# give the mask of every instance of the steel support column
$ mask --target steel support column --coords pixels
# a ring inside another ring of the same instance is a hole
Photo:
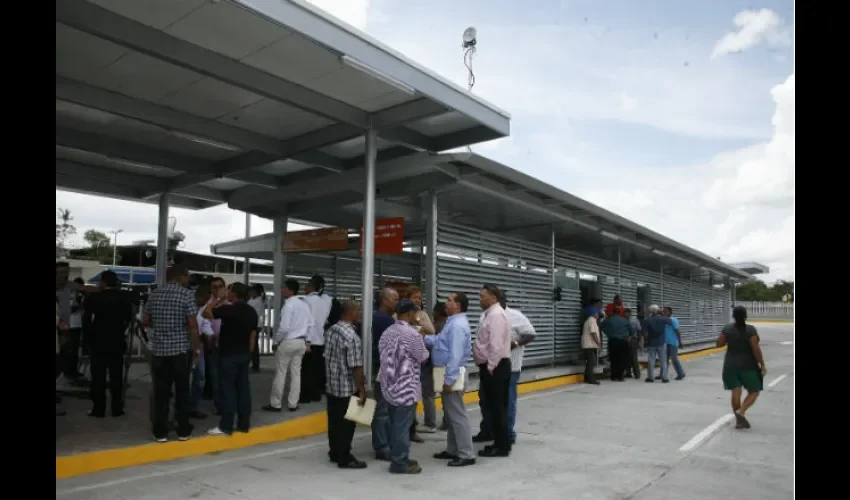
[[[155,273],[157,286],[163,286],[166,282],[166,270],[168,266],[168,230],[169,208],[169,193],[162,193],[159,198],[158,228],[157,235],[156,269]]]
[[[371,128],[365,134],[365,175],[364,198],[362,258],[361,266],[362,272],[361,284],[362,288],[362,322],[362,335],[364,354],[364,371],[367,379],[367,383],[371,383],[375,374],[372,373],[372,340],[373,290],[375,250],[375,209],[377,134],[375,130]]]
[[[429,193],[428,200],[426,236],[426,273],[427,292],[426,299],[426,306],[432,310],[437,301],[438,292],[437,283],[437,252],[438,240],[437,236],[438,230],[438,200],[436,190],[432,189]]]
[[[283,216],[273,220],[274,247],[273,252],[273,284],[274,292],[272,322],[271,327],[276,330],[283,304],[281,292],[285,278],[286,270],[286,254],[282,251],[285,240],[288,221],[288,216]]]
[[[553,333],[551,359],[551,365],[554,366],[556,361],[555,344],[555,335],[557,331],[557,316],[556,312],[557,308],[557,303],[554,299],[554,292],[557,286],[555,265],[556,259],[556,234],[553,227],[551,230],[551,238],[550,242],[551,248],[550,252],[551,254],[550,266],[551,284],[551,288],[553,296],[552,305],[552,317]]]
[[[660,306],[664,308],[664,280],[663,263],[661,263],[660,266]]]
[[[245,285],[250,285],[250,258],[246,257],[243,264],[243,281]],[[251,235],[251,214],[246,212],[245,215],[245,239],[249,238]]]

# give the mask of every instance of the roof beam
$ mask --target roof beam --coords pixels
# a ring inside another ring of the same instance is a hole
[[[325,196],[350,190],[351,186],[356,186],[365,183],[365,166],[336,174],[306,179],[275,190],[265,190],[250,188],[238,189],[232,196],[229,202],[230,207],[237,210],[250,211],[249,208],[271,204],[280,204]],[[376,165],[376,178],[378,182],[388,182],[421,174],[430,171],[438,159],[433,155],[425,153],[420,153]]]
[[[413,196],[428,190],[438,183],[452,182],[443,173],[430,173],[413,178],[409,178],[388,182],[378,183],[376,197],[378,201],[386,201],[385,199],[390,197]],[[347,186],[347,192],[330,195],[322,198],[306,200],[289,204],[285,208],[286,213],[308,219],[310,218],[311,211],[330,206],[345,206],[363,202],[364,196],[363,183]]]
[[[258,165],[279,159],[289,158],[315,165],[315,160],[326,157],[312,153],[303,157],[299,154],[292,154],[283,141],[238,127],[176,110],[165,106],[133,98],[60,76],[56,76],[56,98],[120,116],[137,120],[164,128],[168,131],[180,131],[246,149],[268,153],[269,160]],[[335,164],[330,167],[334,169],[339,166]]]
[[[335,121],[363,128],[368,127],[368,113],[358,108],[270,74],[221,54],[186,41],[118,14],[85,0],[56,0],[56,21],[75,29],[96,37],[229,84],[256,94]]]
[[[168,181],[164,179],[146,176],[133,173],[93,166],[65,160],[56,160],[55,166],[57,174],[98,181],[112,185],[124,187],[138,196],[149,190],[167,190]]]

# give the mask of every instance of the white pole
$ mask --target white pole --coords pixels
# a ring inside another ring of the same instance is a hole
[[[361,323],[364,354],[364,369],[367,383],[371,384],[374,376],[372,368],[372,334],[373,292],[375,247],[375,200],[376,178],[377,135],[375,130],[370,128],[366,133],[365,140],[365,172],[366,170],[363,222],[362,246],[363,248],[361,264],[362,274],[361,284],[362,288],[362,319]]]

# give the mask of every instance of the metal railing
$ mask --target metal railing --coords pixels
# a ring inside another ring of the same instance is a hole
[[[793,303],[752,301],[742,301],[736,300],[734,305],[739,305],[747,308],[748,317],[752,319],[786,319],[793,320],[794,316],[794,307]]]

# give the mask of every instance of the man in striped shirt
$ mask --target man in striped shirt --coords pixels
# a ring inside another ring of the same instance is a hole
[[[380,386],[383,397],[387,404],[389,418],[390,473],[416,474],[422,471],[417,461],[409,459],[410,441],[409,431],[414,419],[417,404],[421,399],[421,384],[420,380],[421,366],[430,356],[421,336],[410,323],[420,310],[411,300],[400,300],[395,307],[398,320],[384,331],[378,343],[380,363]]]

